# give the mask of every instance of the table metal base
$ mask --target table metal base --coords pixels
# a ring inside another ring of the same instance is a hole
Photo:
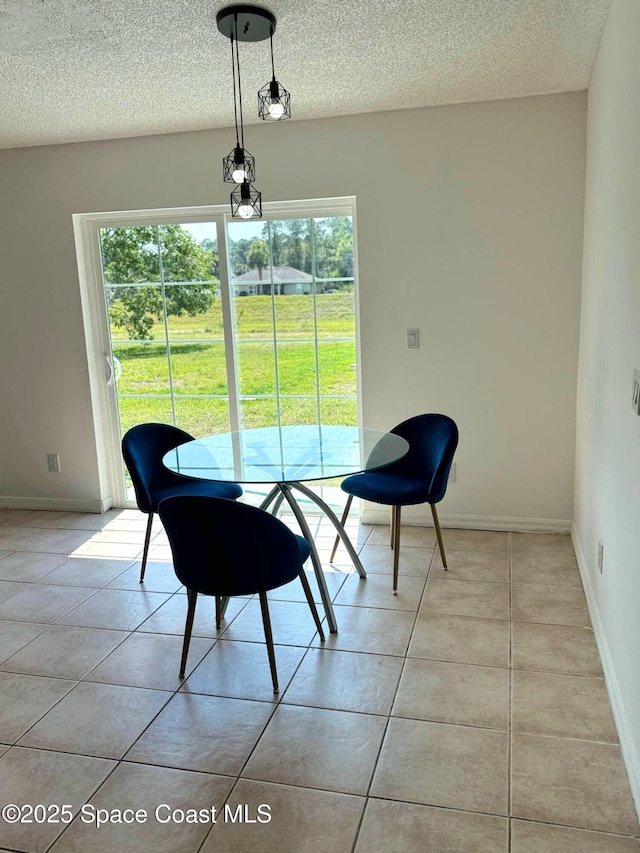
[[[311,554],[311,558],[328,624],[331,633],[336,633],[338,629],[334,611],[321,563],[314,540],[303,513],[292,492],[293,488],[298,490],[319,506],[332,522],[338,534],[344,543],[356,569],[361,578],[366,578],[366,573],[350,540],[339,519],[327,504],[313,491],[301,483],[289,483],[276,485],[263,501],[261,508],[266,510],[274,502],[272,513],[277,513],[283,501],[286,500],[298,522],[302,533],[309,543]]]
[[[331,520],[337,532],[345,546],[358,573],[361,578],[366,578],[366,572],[341,522],[325,501],[305,485],[297,483],[277,483],[260,504],[260,509],[267,511],[271,506],[271,513],[276,515],[285,499],[299,524],[302,534],[309,544],[311,558],[330,632],[336,634],[338,630],[336,618],[320,560],[313,537],[302,511],[292,492],[295,488],[319,506],[327,517]],[[225,596],[221,603],[221,617],[225,613],[229,598]]]

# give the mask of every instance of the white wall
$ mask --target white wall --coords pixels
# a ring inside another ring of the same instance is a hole
[[[618,720],[618,726],[636,800],[640,810],[640,581],[640,418],[631,410],[632,370],[640,367],[640,118],[638,107],[640,4],[635,0],[614,0],[588,94],[588,117],[583,286],[577,414],[576,480],[574,538]],[[604,571],[600,575],[597,566],[597,540],[604,542]]]
[[[586,98],[583,92],[553,96],[248,127],[247,142],[257,161],[260,188],[266,200],[356,195],[358,218],[364,425],[384,429],[411,415],[429,410],[450,413],[459,423],[458,477],[441,508],[445,520],[486,525],[544,520],[544,525],[568,524],[573,515],[573,468],[583,208]],[[232,131],[214,131],[0,152],[0,388],[4,411],[0,423],[0,497],[93,501],[100,497],[71,219],[72,213],[226,203],[228,188],[220,180],[221,159],[232,146]],[[406,351],[406,327],[420,327],[421,350]],[[46,452],[61,453],[62,474],[46,471]]]

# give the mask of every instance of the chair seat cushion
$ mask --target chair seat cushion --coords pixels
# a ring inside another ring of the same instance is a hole
[[[403,476],[374,471],[348,477],[343,480],[341,487],[343,491],[362,499],[390,506],[403,506],[424,503],[429,501],[429,490],[424,481],[416,480]]]
[[[309,544],[305,538],[296,534],[296,537],[301,554],[302,562],[303,563],[309,558],[310,554],[310,548]]]
[[[154,504],[154,511],[157,511],[158,504],[165,498],[178,495],[201,496],[206,496],[224,498],[233,500],[239,497],[242,493],[242,488],[236,483],[215,482],[202,480],[191,480],[185,479],[183,483],[170,485],[166,487],[154,490],[153,494]]]

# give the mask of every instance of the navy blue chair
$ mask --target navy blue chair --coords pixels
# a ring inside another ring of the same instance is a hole
[[[191,478],[176,474],[165,467],[162,462],[164,455],[171,450],[185,443],[193,440],[193,436],[180,428],[160,423],[146,423],[135,426],[126,432],[122,440],[122,453],[133,484],[138,509],[149,516],[147,525],[141,566],[140,583],[144,580],[154,513],[158,512],[158,506],[161,500],[172,495],[204,495],[234,499],[242,494],[242,488],[236,483],[214,482]]]
[[[266,593],[299,577],[320,637],[324,641],[322,626],[303,567],[310,553],[308,541],[294,534],[279,518],[255,507],[220,498],[193,496],[168,497],[159,504],[159,512],[172,550],[174,571],[187,590],[188,607],[179,677],[184,676],[198,593],[216,598],[216,626],[220,628],[222,598],[258,594],[260,602],[274,693],[278,693],[278,684],[274,648]]]
[[[391,506],[391,546],[394,550],[393,581],[393,593],[397,595],[401,520],[401,507],[425,503],[430,504],[440,552],[445,571],[447,566],[443,542],[435,504],[443,499],[453,458],[458,442],[458,430],[454,421],[444,414],[422,414],[404,421],[389,431],[406,439],[410,445],[407,454],[399,460],[380,469],[347,477],[340,486],[349,495],[342,519],[344,526],[354,496],[372,502]],[[334,559],[339,539],[337,536],[329,561]]]

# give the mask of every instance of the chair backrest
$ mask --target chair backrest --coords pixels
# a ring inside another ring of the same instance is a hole
[[[157,509],[153,495],[155,490],[182,483],[185,479],[167,469],[162,463],[162,458],[168,452],[178,446],[192,440],[193,436],[181,429],[170,425],[159,423],[146,423],[134,426],[126,433],[122,440],[123,457],[132,480],[139,509],[145,513],[153,512]]]
[[[393,468],[393,474],[426,481],[428,485],[430,503],[437,503],[444,497],[452,461],[458,442],[458,430],[454,421],[446,415],[433,413],[415,416],[399,424],[390,431],[406,439],[410,446],[406,455],[387,469]]]
[[[246,595],[269,590],[289,582],[299,575],[304,561],[296,536],[286,525],[274,516],[260,509],[228,499],[205,496],[174,496],[161,500],[158,511],[168,537],[172,552],[174,569],[180,581],[188,588],[204,594],[222,596]]]

